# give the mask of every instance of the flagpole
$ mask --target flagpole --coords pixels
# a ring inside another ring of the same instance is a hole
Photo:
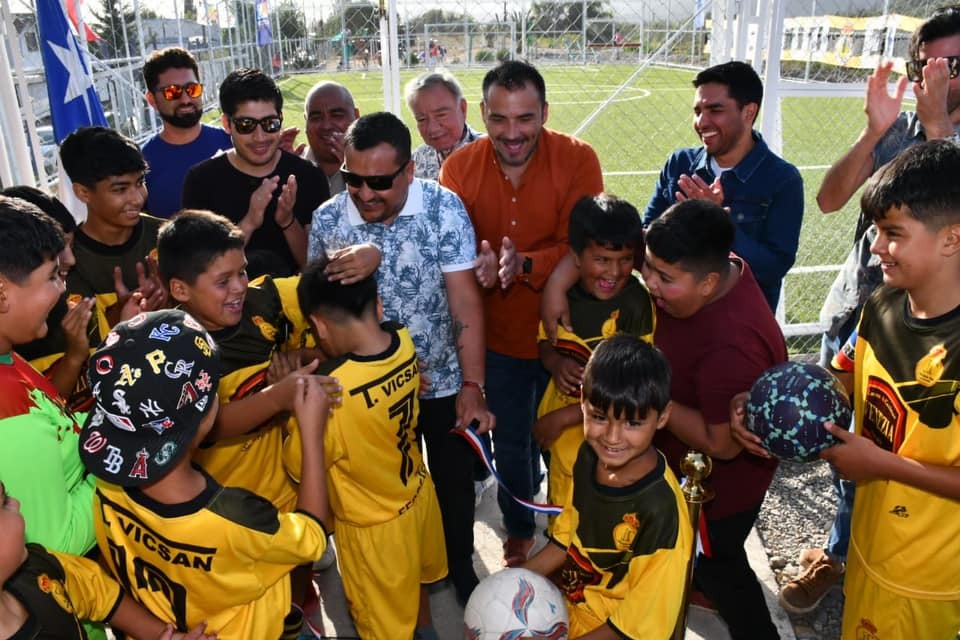
[[[89,49],[87,37],[87,29],[84,17],[83,18],[82,4],[81,0],[77,0],[75,6],[76,18],[77,22],[76,26],[78,42],[79,42],[85,54],[89,54]]]
[[[0,172],[4,185],[10,186],[15,184],[26,185],[36,184],[36,180],[32,169],[30,155],[18,104],[6,47],[0,47],[0,66],[2,70],[0,77],[0,93],[2,93],[2,105],[3,117],[7,125],[4,130],[9,133],[9,145],[12,151],[14,162],[11,168],[8,158],[3,157]],[[38,174],[47,181],[38,137],[36,133],[36,122],[29,95],[24,79],[22,61],[18,44],[15,37],[16,32],[9,6],[8,0],[0,0],[7,35],[14,34],[15,41],[10,48],[12,53],[20,84],[21,95],[26,97],[23,109],[27,124],[33,138]],[[8,141],[3,139],[5,149]]]
[[[172,0],[174,8],[175,15],[175,19],[177,28],[178,46],[182,48],[184,47],[183,37],[179,9],[178,0]]]
[[[40,179],[38,183],[46,187],[51,176],[47,174],[41,143],[36,127],[37,120],[36,113],[33,108],[33,101],[28,99],[23,101],[21,105],[29,139],[29,147],[32,151],[32,158],[37,169],[37,175]],[[22,53],[19,46],[10,46],[13,58],[13,68],[16,75],[17,85],[20,96],[29,96],[29,88],[24,70]],[[2,0],[8,33],[13,33],[15,28],[12,22],[12,14],[9,10],[7,0]]]

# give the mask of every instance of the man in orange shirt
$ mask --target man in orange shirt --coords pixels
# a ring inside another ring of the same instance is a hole
[[[583,195],[597,195],[603,188],[599,159],[591,146],[585,142],[544,127],[548,114],[544,79],[534,66],[511,60],[492,69],[483,79],[481,111],[488,135],[454,153],[443,164],[438,181],[461,196],[475,228],[480,245],[474,271],[484,291],[487,350],[486,387],[488,406],[497,417],[497,428],[492,432],[497,466],[509,490],[519,498],[530,500],[539,486],[539,452],[531,433],[537,406],[548,378],[538,358],[537,339],[540,297],[543,286],[557,262],[569,251],[567,240],[568,219],[573,206]],[[535,528],[533,515],[500,490],[498,499],[508,536],[504,549],[504,563],[514,567],[525,561],[533,543]]]

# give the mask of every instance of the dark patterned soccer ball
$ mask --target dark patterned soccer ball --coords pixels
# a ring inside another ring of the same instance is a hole
[[[850,425],[852,414],[847,393],[838,380],[822,367],[810,364],[787,362],[768,369],[752,386],[745,413],[745,426],[760,437],[765,448],[778,459],[799,462],[807,462],[817,459],[819,452],[836,443],[836,439],[822,426],[825,421],[830,421],[845,429]]]

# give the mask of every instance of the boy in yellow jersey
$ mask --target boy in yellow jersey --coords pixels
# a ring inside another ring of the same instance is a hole
[[[885,284],[867,300],[856,332],[833,364],[854,374],[855,434],[828,423],[828,430],[842,442],[821,454],[844,477],[857,483],[844,588],[843,639],[882,640],[889,638],[954,638],[960,628],[960,522],[956,516],[960,490],[960,251],[960,147],[954,141],[938,140],[915,145],[882,168],[868,181],[861,199],[862,210],[877,226],[877,237],[870,249],[878,258]]]
[[[318,378],[302,377],[296,381],[294,407],[302,439],[304,470],[295,512],[281,513],[267,500],[241,488],[224,487],[191,460],[191,456],[212,428],[219,408],[217,393],[221,365],[213,338],[194,318],[179,309],[141,314],[114,327],[92,357],[88,373],[96,405],[80,435],[80,454],[88,470],[97,477],[94,507],[97,540],[107,565],[124,589],[161,620],[172,622],[181,631],[204,621],[220,640],[295,638],[299,634],[303,614],[292,607],[289,574],[295,567],[318,559],[326,547],[325,515],[327,511],[323,440],[329,401]]]
[[[639,213],[629,202],[602,193],[597,196],[584,196],[572,209],[569,225],[569,241],[579,280],[567,293],[572,332],[561,327],[555,344],[550,344],[541,323],[539,339],[540,358],[552,376],[538,409],[538,419],[532,431],[539,442],[550,453],[548,499],[555,504],[567,504],[574,462],[583,439],[580,386],[584,366],[591,353],[601,341],[618,333],[628,333],[651,343],[655,324],[655,307],[647,289],[632,273],[635,255],[643,255],[643,233]]]
[[[194,459],[221,484],[244,488],[268,499],[281,511],[290,511],[297,500],[296,489],[283,469],[281,459],[283,427],[293,406],[297,376],[313,370],[315,363],[271,385],[267,381],[267,371],[272,355],[285,346],[292,335],[303,336],[306,325],[300,316],[295,299],[284,299],[275,280],[265,276],[250,284],[247,279],[243,232],[224,217],[206,211],[186,210],[163,225],[157,241],[160,274],[170,292],[172,300],[198,320],[212,335],[219,348],[222,375],[217,391],[222,407],[206,441],[196,452]]]
[[[342,405],[333,409],[324,438],[329,491],[344,589],[359,636],[372,639],[435,638],[425,585],[442,579],[447,575],[446,554],[441,517],[435,491],[417,444],[418,395],[420,383],[417,355],[408,330],[394,323],[379,324],[382,314],[373,277],[348,286],[331,281],[325,272],[325,257],[306,266],[297,289],[302,312],[311,320],[320,347],[329,358],[317,370],[337,378],[342,386]],[[309,463],[298,449],[297,438],[289,437],[284,451],[288,469],[306,473]]]
[[[0,481],[0,612],[0,638],[23,639],[45,638],[51,640],[87,640],[89,636],[81,625],[80,620],[100,620],[109,622],[114,629],[124,631],[144,640],[212,640],[212,636],[204,636],[202,624],[188,634],[175,633],[172,624],[161,622],[133,600],[96,562],[83,557],[49,551],[41,545],[24,541],[25,525],[18,501],[7,493],[4,485]]]
[[[656,348],[632,335],[620,334],[605,340],[595,349],[583,373],[582,411],[584,440],[575,458],[570,499],[555,522],[548,545],[522,566],[546,576],[558,571],[570,618],[569,639],[609,640],[669,637],[677,621],[683,598],[684,577],[691,553],[693,532],[679,485],[662,454],[652,444],[654,434],[666,425],[671,409],[669,364]]]
[[[148,167],[137,144],[113,129],[95,126],[79,128],[63,139],[59,151],[63,167],[71,181],[74,194],[86,207],[86,217],[73,232],[72,248],[74,264],[66,275],[66,303],[80,305],[90,310],[93,318],[89,321],[87,351],[101,341],[113,324],[142,310],[151,310],[166,307],[166,295],[155,270],[155,253],[157,233],[162,220],[142,213],[146,192],[144,177]],[[72,392],[65,396],[72,410],[88,411],[92,403],[86,377],[81,373]],[[66,338],[64,328],[56,322],[51,328],[50,340],[56,342]],[[85,372],[86,362],[78,350],[71,357],[73,367]]]
[[[265,275],[249,283],[246,273],[245,236],[241,230],[226,218],[207,211],[185,210],[161,227],[157,243],[160,273],[174,301],[193,316],[214,336],[220,351],[222,375],[217,394],[223,406],[208,437],[193,458],[222,485],[241,487],[270,500],[282,513],[294,509],[298,491],[283,466],[281,454],[287,422],[293,409],[297,380],[317,367],[311,356],[305,366],[297,360],[296,366],[275,380],[267,378],[271,359],[279,352],[309,352],[314,343],[295,297],[298,277],[274,278]],[[294,574],[294,600],[310,616],[318,603],[307,568]],[[369,267],[372,272],[379,262],[379,251],[365,244],[358,252],[375,257]]]

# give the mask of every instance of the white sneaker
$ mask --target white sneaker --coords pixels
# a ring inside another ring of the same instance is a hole
[[[496,483],[496,481],[492,474],[486,477],[483,481],[474,481],[475,495],[475,506],[479,506],[486,491],[488,489]]]
[[[328,539],[328,543],[322,556],[313,563],[313,571],[325,571],[327,570],[336,564],[336,556],[333,543],[332,536]]]

